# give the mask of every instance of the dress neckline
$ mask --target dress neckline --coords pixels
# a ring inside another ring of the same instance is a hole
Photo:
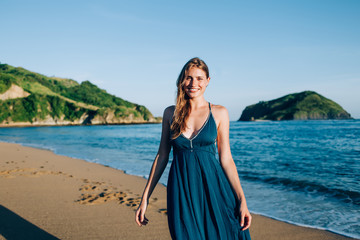
[[[205,121],[202,126],[197,132],[196,135],[190,138],[186,137],[181,131],[181,135],[186,139],[190,141],[193,141],[200,133],[207,124],[210,118],[211,112],[211,107],[210,102],[208,102],[209,106],[209,113],[206,120]]]

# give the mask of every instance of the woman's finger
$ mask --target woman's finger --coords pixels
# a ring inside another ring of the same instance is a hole
[[[244,219],[245,217],[243,213],[241,213],[241,217],[240,226],[243,227],[244,225]]]
[[[250,214],[246,216],[245,219],[245,225],[243,229],[241,230],[245,230],[249,228],[251,224],[251,221],[252,217]]]
[[[141,212],[140,217],[140,222],[143,222],[144,220],[144,214],[145,213]]]
[[[144,218],[142,222],[148,222],[149,221],[144,215]]]
[[[135,220],[138,225],[141,226],[141,224],[139,220],[139,208],[136,212],[135,216]]]

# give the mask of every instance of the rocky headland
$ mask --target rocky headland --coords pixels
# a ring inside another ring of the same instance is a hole
[[[351,115],[347,112],[337,103],[313,91],[302,91],[304,92],[290,94],[270,101],[260,101],[259,103],[248,106],[244,109],[239,120],[240,121],[249,121],[272,120],[318,120],[335,119],[339,120],[346,119],[352,119]]]
[[[71,79],[52,77],[48,77],[41,74],[29,71],[20,67],[14,67],[7,64],[0,64],[0,127],[23,126],[45,126],[68,125],[121,124],[146,123],[156,123],[161,122],[161,118],[154,117],[148,109],[144,106],[130,102],[110,94],[88,81],[79,83]]]

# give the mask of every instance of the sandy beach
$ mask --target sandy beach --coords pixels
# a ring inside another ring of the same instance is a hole
[[[0,239],[171,239],[167,226],[166,203],[166,187],[158,183],[151,197],[146,216],[150,220],[147,226],[139,227],[134,220],[135,211],[139,202],[147,179],[126,174],[122,171],[82,160],[57,155],[50,151],[26,147],[20,145],[0,142]],[[258,215],[253,214],[253,221],[250,231],[253,240],[271,239],[314,239],[352,239],[326,231],[297,226]]]

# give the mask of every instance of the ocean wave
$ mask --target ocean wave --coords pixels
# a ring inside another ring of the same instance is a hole
[[[351,203],[356,205],[360,205],[360,193],[355,191],[341,189],[328,187],[323,185],[305,180],[297,180],[289,178],[278,177],[270,176],[262,176],[258,173],[246,171],[239,171],[240,178],[247,179],[245,180],[252,181],[262,182],[264,183],[276,186],[283,186],[286,190],[290,190],[309,193],[310,194],[315,194],[320,193],[328,197],[332,197],[345,203]]]

